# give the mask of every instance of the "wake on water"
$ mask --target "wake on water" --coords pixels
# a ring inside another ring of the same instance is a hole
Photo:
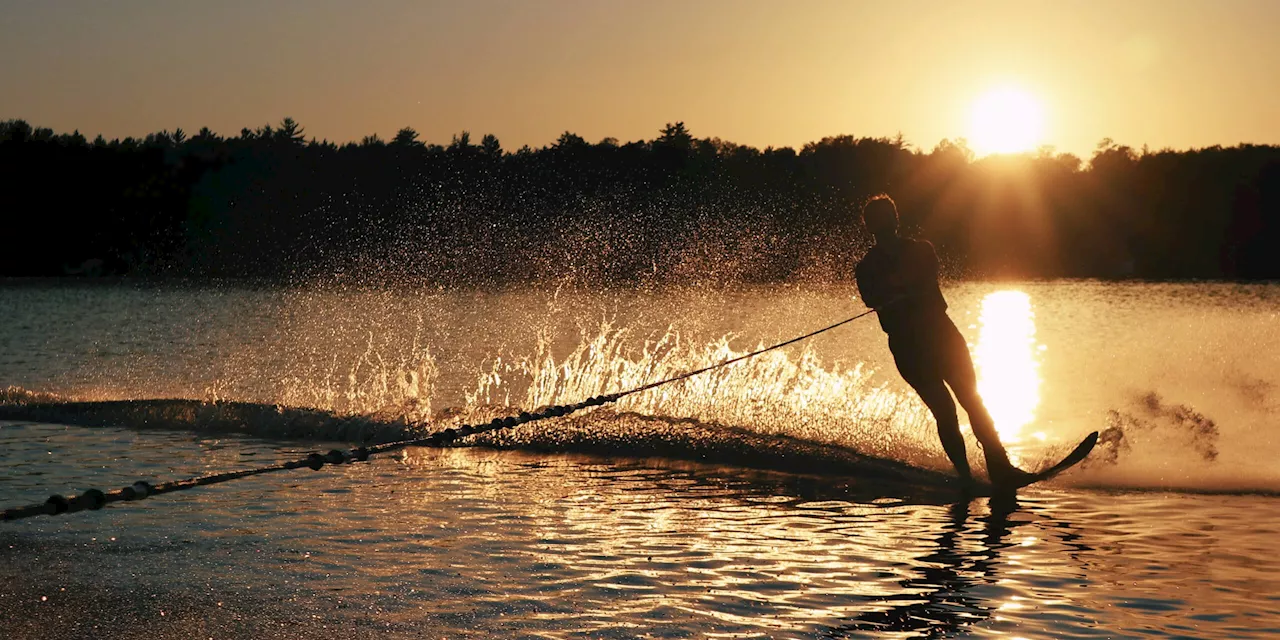
[[[648,416],[601,407],[584,415],[563,417],[502,432],[475,435],[454,445],[556,453],[577,453],[636,460],[657,458],[833,478],[860,479],[868,483],[883,483],[901,489],[936,489],[947,484],[947,475],[890,460],[863,455],[849,448],[809,441],[780,434],[765,435],[741,428],[694,420]],[[341,416],[328,411],[239,402],[209,402],[177,399],[79,402],[49,399],[47,394],[34,394],[10,388],[6,402],[0,405],[0,420],[23,421],[93,427],[127,427],[216,434],[235,434],[264,438],[373,444],[418,438],[463,421],[453,418],[429,425],[384,420],[371,416]]]
[[[910,493],[945,488],[950,476],[935,466],[918,466],[898,459],[863,454],[853,447],[815,441],[779,433],[765,434],[750,429],[694,419],[647,415],[605,407],[580,416],[571,416],[518,427],[514,430],[473,436],[456,445],[553,453],[581,453],[614,458],[640,459],[653,458],[813,476],[858,485],[850,490]],[[341,415],[330,411],[245,402],[168,399],[100,401],[76,401],[11,388],[0,394],[0,420],[59,424],[89,427],[126,427],[318,442],[381,443],[422,437],[434,431],[464,423],[486,422],[484,416],[510,415],[515,412],[494,407],[469,413],[465,420],[457,413],[426,424],[369,415]],[[1212,493],[1213,487],[1163,487],[1105,480],[1105,472],[1121,467],[1126,454],[1133,454],[1134,431],[1145,436],[1161,429],[1159,423],[1116,412],[1118,424],[1105,429],[1099,446],[1068,484],[1098,488],[1161,488]],[[1200,421],[1184,437],[1210,462],[1214,454],[1213,439]],[[1030,469],[1045,465],[1065,454],[1068,444],[1042,448]],[[1266,487],[1217,489],[1232,492],[1274,493]],[[1164,432],[1162,440],[1176,440],[1177,436]]]
[[[576,453],[628,458],[660,458],[820,476],[834,482],[884,486],[886,491],[945,486],[949,468],[924,409],[915,398],[873,383],[863,366],[826,368],[807,348],[796,357],[773,351],[746,364],[727,367],[677,384],[623,399],[615,405],[461,440],[460,445]],[[260,438],[377,443],[416,438],[445,427],[486,422],[494,418],[635,387],[700,365],[742,355],[729,346],[730,335],[712,343],[690,344],[673,332],[629,348],[626,333],[607,324],[564,357],[555,358],[545,338],[531,357],[509,360],[495,359],[460,406],[431,411],[435,369],[429,355],[379,370],[373,357],[346,376],[346,389],[314,384],[293,388],[281,396],[317,406],[210,399],[80,399],[10,387],[0,392],[0,420],[246,435]],[[1110,410],[1094,455],[1059,482],[1076,486],[1273,493],[1280,488],[1253,481],[1170,482],[1160,470],[1170,464],[1215,466],[1220,433],[1214,421],[1190,408],[1149,393],[1135,398],[1131,406]],[[1017,452],[1024,468],[1039,468],[1062,456],[1075,442],[1068,437]],[[1163,455],[1155,469],[1133,462]],[[972,459],[979,448],[968,435]],[[1186,452],[1182,459],[1165,455],[1172,451]]]

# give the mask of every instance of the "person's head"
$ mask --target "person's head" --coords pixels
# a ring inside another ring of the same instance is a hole
[[[879,239],[896,236],[898,231],[898,213],[895,202],[887,194],[881,193],[870,198],[863,205],[861,211],[861,218],[866,230]]]

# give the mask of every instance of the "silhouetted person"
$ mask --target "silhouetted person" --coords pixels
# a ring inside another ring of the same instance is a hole
[[[952,392],[966,411],[975,435],[982,446],[992,484],[997,487],[1012,488],[1020,487],[1028,474],[1011,465],[994,425],[977,391],[976,375],[966,342],[946,313],[947,304],[940,290],[938,279],[939,264],[933,246],[925,241],[898,236],[898,214],[895,203],[889,196],[881,194],[865,202],[861,212],[863,224],[875,239],[875,245],[856,267],[857,286],[866,305],[876,310],[900,374],[921,397],[934,416],[942,445],[966,488],[973,482]]]

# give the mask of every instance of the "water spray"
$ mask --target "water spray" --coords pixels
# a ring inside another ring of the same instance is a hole
[[[494,419],[487,423],[446,428],[423,437],[345,450],[332,450],[327,453],[312,453],[304,458],[252,469],[214,474],[156,484],[140,481],[126,487],[109,491],[90,489],[71,497],[53,495],[44,502],[4,510],[0,515],[0,520],[8,521],[43,515],[57,515],[89,510],[98,510],[112,503],[142,500],[148,497],[260,475],[305,467],[318,471],[325,466],[367,461],[370,456],[416,446],[435,447],[448,446],[460,438],[482,433],[512,428],[526,423],[568,415],[574,412],[615,402],[625,397],[683,380],[782,348],[832,330],[871,314],[875,310],[870,310],[825,327],[762,349],[625,391],[595,396],[575,404],[549,406],[537,412],[522,412],[517,415]]]

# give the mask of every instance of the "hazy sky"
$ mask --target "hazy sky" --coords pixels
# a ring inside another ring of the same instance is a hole
[[[548,144],[567,129],[593,141],[609,135],[625,141],[653,137],[665,122],[683,120],[694,134],[759,146],[796,146],[827,135],[890,136],[900,132],[917,147],[932,148],[941,138],[969,136],[969,104],[993,86],[1016,85],[1041,100],[1045,114],[1045,142],[1086,156],[1103,136],[1134,146],[1178,147],[1280,142],[1280,0],[938,1],[761,2],[556,0],[435,2],[287,0],[56,2],[0,0],[0,119],[22,118],[41,126],[118,137],[180,127],[192,132],[204,125],[228,136],[290,115],[301,122],[309,135],[343,142],[412,125],[427,141],[446,142],[459,130],[496,134],[507,149]]]

